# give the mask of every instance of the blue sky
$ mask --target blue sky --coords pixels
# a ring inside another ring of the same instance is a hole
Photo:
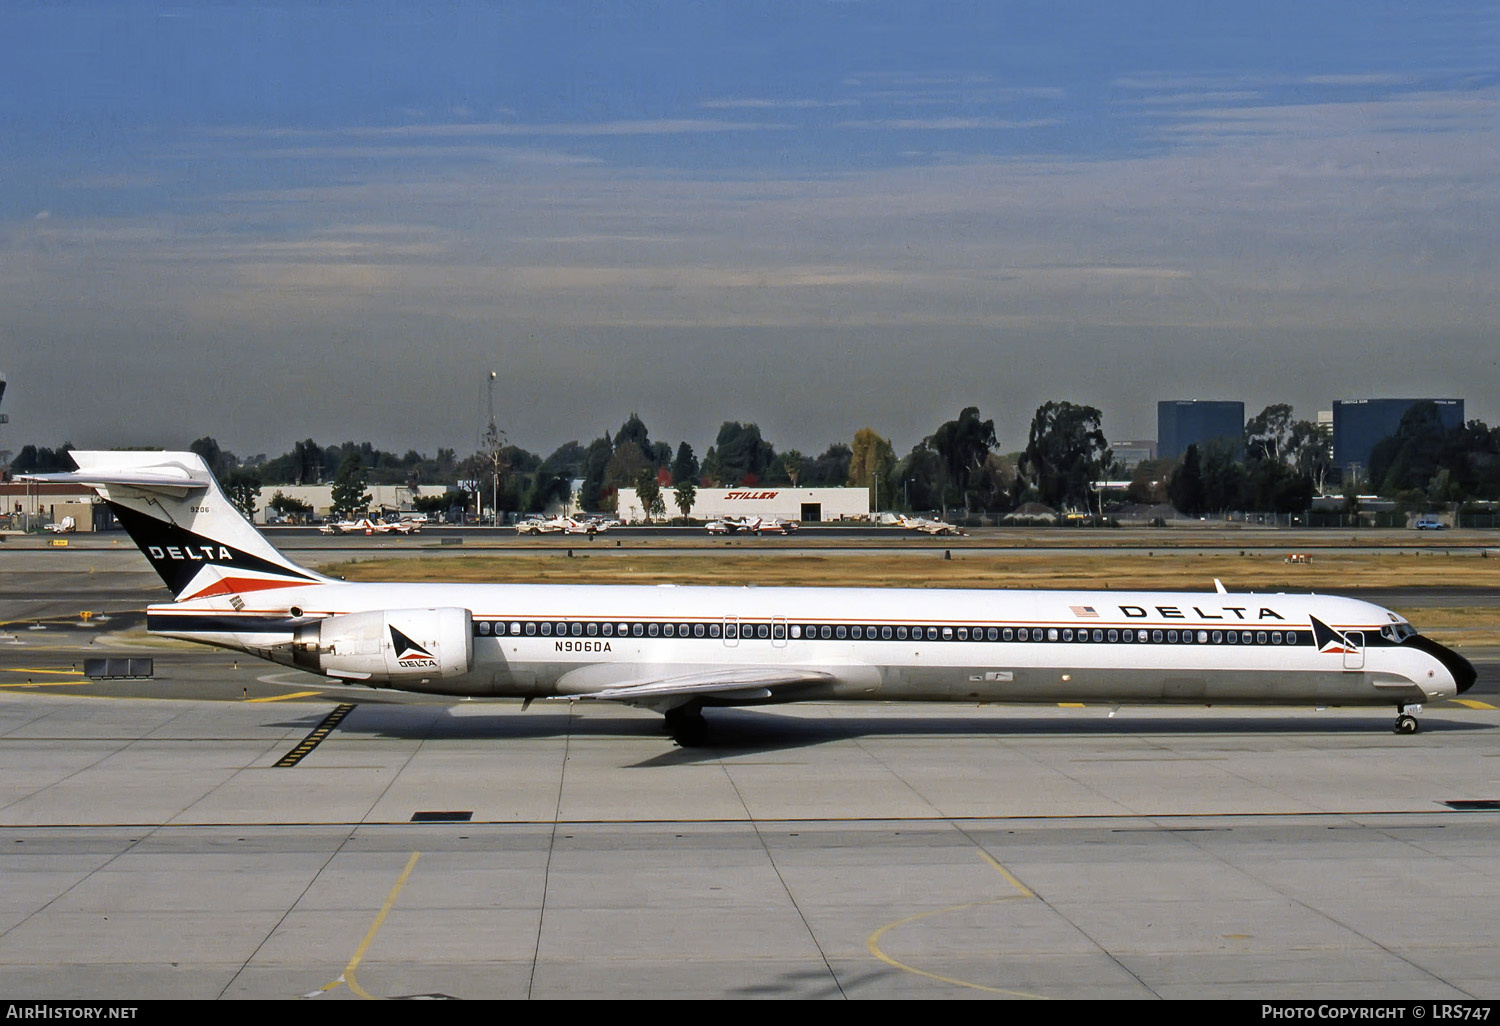
[[[1490,6],[1434,3],[894,4],[834,3],[195,4],[17,2],[0,7],[0,367],[10,378],[1,448],[26,443],[181,445],[205,433],[241,454],[283,451],[300,437],[467,450],[479,432],[487,371],[497,369],[496,412],[513,441],[538,451],[613,429],[638,410],[658,437],[706,448],[722,419],[756,419],[774,444],[815,452],[869,424],[904,451],[968,404],[995,418],[1004,446],[1021,447],[1032,411],[1051,398],[1099,405],[1111,437],[1151,437],[1158,398],[1238,398],[1251,410],[1286,400],[1307,418],[1336,398],[1421,394],[1465,397],[1470,415],[1499,422],[1500,22]]]

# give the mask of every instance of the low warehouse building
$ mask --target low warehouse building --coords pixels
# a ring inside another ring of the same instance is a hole
[[[107,507],[95,501],[93,489],[73,484],[6,481],[0,485],[0,529],[25,531],[48,525],[61,526],[70,516],[73,521],[71,530],[83,532],[106,529],[110,523],[110,515]]]
[[[871,513],[870,494],[868,488],[800,488],[789,486],[757,486],[730,488],[698,488],[689,515],[693,519],[708,520],[726,517],[771,517],[808,523],[864,518]],[[647,518],[635,488],[620,488],[615,513],[623,522],[640,522]],[[662,488],[662,499],[668,519],[681,517],[673,488]]]

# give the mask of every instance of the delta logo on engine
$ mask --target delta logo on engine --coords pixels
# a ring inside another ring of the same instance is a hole
[[[389,626],[397,663],[404,668],[436,668],[438,664],[434,656],[427,650],[410,639],[394,626]]]

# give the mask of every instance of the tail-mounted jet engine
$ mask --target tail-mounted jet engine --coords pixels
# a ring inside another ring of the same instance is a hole
[[[431,609],[382,610],[336,615],[296,627],[291,658],[296,666],[329,676],[373,683],[405,683],[462,676],[473,668],[472,615],[467,608],[439,608]]]

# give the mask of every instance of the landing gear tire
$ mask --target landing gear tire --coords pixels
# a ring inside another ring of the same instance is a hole
[[[706,743],[708,735],[708,725],[700,710],[695,708],[680,708],[668,711],[665,715],[667,729],[676,743],[681,747],[699,747]]]
[[[1418,720],[1413,716],[1407,713],[1403,713],[1397,716],[1394,727],[1395,734],[1414,734],[1418,732],[1420,728]]]

